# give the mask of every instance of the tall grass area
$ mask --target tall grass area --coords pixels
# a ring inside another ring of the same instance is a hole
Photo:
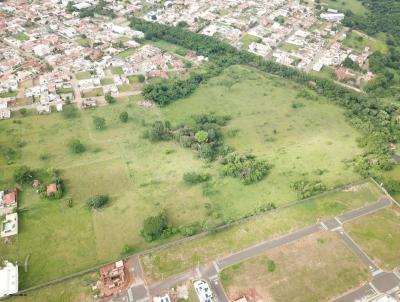
[[[65,118],[62,112],[44,116],[31,115],[0,122],[0,144],[3,148],[12,148],[16,153],[1,152],[0,161],[0,188],[14,187],[13,174],[18,165],[26,165],[35,169],[58,168],[67,188],[63,200],[42,200],[28,184],[23,187],[19,202],[20,233],[17,240],[8,244],[0,244],[0,256],[18,261],[20,265],[20,287],[24,288],[121,257],[121,252],[126,245],[133,251],[139,251],[164,242],[147,243],[139,234],[144,219],[165,209],[172,226],[195,225],[200,229],[207,230],[222,222],[253,213],[255,208],[272,201],[278,207],[299,198],[291,185],[294,181],[308,179],[321,181],[329,188],[359,179],[345,163],[361,151],[356,144],[358,134],[346,121],[341,109],[312,94],[306,98],[299,96],[303,89],[288,81],[263,76],[251,69],[237,66],[225,71],[222,76],[212,79],[188,98],[177,101],[165,108],[142,108],[136,104],[137,98],[125,98],[112,105],[81,112],[74,118]],[[218,162],[207,163],[198,158],[192,151],[183,148],[173,141],[153,143],[142,137],[144,132],[155,120],[170,120],[173,124],[188,121],[191,115],[211,112],[231,116],[232,120],[223,129],[226,143],[240,152],[250,152],[274,165],[270,175],[257,184],[246,186],[236,179],[220,177]],[[98,194],[108,194],[111,203],[102,209],[89,211],[85,205],[88,198]],[[211,174],[211,181],[201,185],[189,186],[181,178],[188,172]],[[86,152],[79,154],[72,154],[67,145],[68,141],[77,138],[86,146]],[[107,127],[103,130],[95,130],[93,116],[105,117]],[[123,110],[129,113],[128,123],[122,123],[118,117]],[[66,199],[70,197],[73,201],[73,208],[68,207]],[[29,255],[26,272],[23,264]]]
[[[254,219],[228,228],[203,238],[187,242],[153,253],[147,254],[141,257],[142,265],[148,282],[154,282],[194,267],[200,263],[203,264],[220,259],[227,255],[241,250],[265,240],[271,239],[303,227],[311,225],[322,219],[329,218],[373,202],[377,201],[383,193],[370,181],[360,185],[354,186],[350,189],[332,192],[324,196],[320,196],[280,210],[262,215]]]

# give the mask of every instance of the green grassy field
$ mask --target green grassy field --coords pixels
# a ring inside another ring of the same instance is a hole
[[[85,98],[91,97],[102,96],[104,94],[103,89],[102,87],[98,87],[84,92],[82,92],[82,97]]]
[[[322,99],[315,101],[298,98],[297,93],[302,89],[289,82],[264,76],[249,69],[237,66],[228,70],[221,76],[213,79],[190,97],[176,102],[165,108],[143,108],[134,104],[141,96],[122,98],[115,104],[81,112],[79,118],[67,119],[60,113],[43,116],[32,115],[2,122],[0,129],[0,145],[16,150],[12,159],[0,155],[0,187],[14,186],[12,178],[15,168],[22,164],[35,168],[58,168],[66,186],[66,196],[74,200],[74,208],[68,208],[64,200],[41,200],[29,186],[24,187],[20,200],[20,233],[16,242],[0,246],[0,255],[23,264],[29,254],[28,272],[21,271],[21,289],[101,263],[117,259],[125,245],[130,245],[136,252],[164,242],[146,243],[139,233],[145,218],[166,208],[171,225],[178,226],[196,224],[208,228],[225,220],[238,218],[251,212],[262,203],[274,202],[278,207],[299,198],[290,186],[292,182],[301,179],[317,179],[332,187],[359,179],[344,162],[360,152],[355,141],[359,134],[346,123],[342,110]],[[206,164],[191,151],[173,142],[152,143],[143,138],[143,133],[154,120],[170,119],[174,124],[190,119],[191,114],[210,112],[232,115],[232,119],[224,130],[226,143],[241,152],[249,151],[273,164],[272,172],[264,181],[246,187],[236,179],[219,177],[219,163]],[[212,181],[205,186],[188,186],[182,180],[183,174],[191,171],[211,173]],[[109,194],[111,203],[102,210],[89,211],[85,205],[87,199],[96,194]],[[79,155],[70,153],[66,143],[73,138],[81,139],[88,151]],[[102,131],[95,131],[92,116],[104,116],[108,127]],[[120,122],[118,117],[121,111],[128,111],[130,121],[125,124]],[[323,210],[320,215],[328,214],[331,206],[340,210],[345,208],[336,203]],[[206,204],[212,204],[215,215],[207,216]],[[292,106],[301,102],[304,106]],[[295,215],[306,215],[300,211]]]
[[[20,32],[22,33],[19,33],[15,35],[14,36],[15,39],[21,41],[26,41],[30,39],[30,38],[27,34]]]
[[[351,236],[376,263],[384,270],[391,270],[400,265],[400,241],[398,240],[400,237],[400,208],[394,205],[392,208],[384,209],[380,211],[353,221],[345,225],[345,228]]]
[[[233,252],[237,251],[258,243],[263,240],[267,240],[294,230],[303,227],[314,224],[319,219],[333,217],[339,214],[362,206],[368,203],[376,201],[382,194],[380,190],[371,182],[367,182],[361,185],[353,187],[353,190],[345,190],[336,192],[332,192],[324,196],[315,198],[299,204],[274,212],[263,215],[254,220],[239,224],[230,228],[197,240],[192,241],[162,250],[158,252],[145,255],[141,258],[143,268],[148,281],[153,282],[196,266],[199,263],[205,263],[213,261]]]
[[[90,285],[98,278],[96,274],[88,274],[81,277],[72,279],[55,285],[50,286],[37,290],[26,293],[26,296],[22,297],[13,297],[8,299],[7,301],[14,302],[38,302],[36,301],[45,302],[93,302],[93,296],[91,292]]]
[[[284,42],[280,45],[279,44],[279,48],[283,50],[284,51],[289,52],[293,52],[299,49],[299,46],[292,44]]]
[[[13,92],[6,92],[0,93],[0,98],[16,97],[17,96],[17,92],[15,91],[11,91]]]
[[[344,13],[348,10],[350,10],[355,14],[357,14],[361,15],[367,13],[368,10],[363,6],[361,1],[359,0],[325,0],[320,3],[324,4],[328,8],[336,9]]]
[[[217,192],[212,198],[213,204],[222,209],[225,216],[234,218],[263,201],[272,201],[278,205],[299,198],[290,186],[293,182],[302,179],[319,179],[329,187],[351,182],[359,178],[344,162],[352,158],[361,151],[354,140],[359,135],[343,118],[343,110],[321,99],[314,101],[296,97],[301,88],[288,81],[283,82],[277,78],[267,77],[251,69],[236,66],[227,70],[223,76],[213,79],[205,86],[200,88],[189,98],[177,101],[162,109],[165,117],[173,123],[189,120],[191,115],[198,113],[214,112],[223,115],[229,115],[233,118],[224,129],[226,143],[240,152],[249,152],[272,163],[273,167],[269,176],[262,181],[250,186],[242,186],[238,180],[214,177],[213,186]]]
[[[112,67],[111,69],[111,73],[114,75],[121,75],[123,74],[123,70],[122,67]]]
[[[252,301],[262,300],[267,301],[291,301],[296,302],[327,301],[355,287],[368,280],[368,272],[361,263],[335,234],[330,232],[321,232],[309,236],[294,243],[269,251],[263,255],[246,261],[228,268],[221,273],[221,279],[231,301],[246,296]]]
[[[243,43],[242,48],[243,50],[247,50],[249,46],[252,42],[256,42],[260,39],[258,37],[248,34],[246,34],[242,36],[241,41]]]
[[[133,86],[129,84],[123,84],[119,86],[118,87],[119,92],[128,92],[133,91]]]
[[[82,80],[91,78],[91,75],[89,71],[82,71],[84,72],[79,72],[75,74],[75,76],[77,80]]]
[[[100,78],[101,84],[102,85],[110,85],[114,83],[114,80],[111,78],[102,78],[101,80]]]
[[[384,37],[380,37],[376,38],[364,35],[360,35],[359,33],[353,31],[348,33],[347,34],[346,38],[343,43],[349,48],[353,48],[361,52],[362,51],[367,47],[368,47],[373,51],[379,51],[385,53],[387,53],[387,46],[385,42]]]
[[[76,39],[76,41],[80,46],[85,47],[90,47],[90,40],[87,38],[80,38]]]
[[[126,58],[132,55],[136,52],[136,49],[132,48],[131,48],[129,49],[128,49],[119,53],[118,52],[118,56],[122,58]]]

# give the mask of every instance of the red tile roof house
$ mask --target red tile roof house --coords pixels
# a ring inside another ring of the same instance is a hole
[[[50,195],[57,192],[58,191],[57,184],[55,183],[51,183],[53,184],[49,184],[46,189],[47,193],[47,196],[51,196]]]
[[[3,215],[11,213],[13,209],[17,207],[17,189],[13,189],[5,192],[1,191],[0,194],[0,215]]]

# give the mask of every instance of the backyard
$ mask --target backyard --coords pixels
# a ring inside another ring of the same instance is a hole
[[[10,244],[0,244],[0,254],[10,260],[17,260],[21,264],[20,287],[24,288],[99,264],[119,258],[124,247],[128,246],[131,251],[140,251],[159,244],[168,239],[147,243],[139,234],[144,219],[165,209],[170,223],[175,227],[193,225],[205,230],[223,222],[236,219],[254,212],[256,208],[270,201],[278,207],[300,198],[292,186],[292,182],[305,179],[321,181],[329,188],[360,179],[346,163],[361,151],[355,142],[358,134],[345,120],[342,110],[320,98],[299,96],[303,89],[287,81],[283,84],[277,79],[257,73],[250,69],[236,66],[202,87],[191,96],[164,108],[152,107],[146,108],[136,105],[137,97],[120,99],[116,104],[81,112],[75,118],[67,117],[62,112],[40,117],[34,114],[2,122],[0,144],[15,152],[3,152],[0,158],[0,187],[5,188],[14,186],[13,175],[15,169],[23,164],[36,169],[58,168],[66,186],[66,193],[63,200],[44,200],[28,185],[23,186],[19,201],[20,231],[17,240]],[[273,165],[270,175],[256,184],[245,186],[237,179],[220,176],[218,162],[206,163],[189,150],[172,141],[153,143],[143,137],[144,132],[155,120],[170,120],[173,125],[191,120],[190,115],[211,112],[233,117],[224,129],[224,142],[240,152],[250,152]],[[356,207],[376,199],[376,191],[368,185],[368,194],[361,193],[363,199],[347,201],[345,206],[335,198],[332,203],[320,203],[323,208],[314,213],[314,206],[279,216],[276,234],[305,223],[312,223],[317,217]],[[204,185],[188,186],[181,178],[187,172],[209,173],[212,179]],[[108,194],[111,202],[103,209],[90,211],[86,206],[87,199],[97,194]],[[80,154],[71,153],[67,145],[72,138],[77,138],[85,145],[86,151]],[[95,130],[93,116],[105,117],[106,129]],[[128,123],[122,123],[118,117],[123,110],[129,114]],[[73,208],[67,206],[66,198],[73,198]],[[306,215],[307,219],[292,219]],[[22,264],[26,262],[27,273]]]

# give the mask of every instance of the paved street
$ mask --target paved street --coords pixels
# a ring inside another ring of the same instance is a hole
[[[110,300],[110,302],[122,301],[137,302],[147,301],[152,296],[158,295],[175,286],[188,280],[198,278],[202,278],[208,281],[215,294],[216,301],[221,302],[227,302],[229,301],[219,280],[219,272],[225,268],[262,254],[267,251],[296,241],[322,230],[328,230],[336,232],[349,248],[371,272],[373,279],[370,284],[367,284],[335,300],[335,302],[353,302],[363,297],[394,291],[400,283],[400,279],[394,273],[385,273],[370,259],[342,228],[343,223],[375,212],[392,204],[388,197],[383,197],[376,202],[359,209],[348,212],[338,216],[287,234],[271,240],[268,240],[210,263],[200,265],[190,270],[180,273],[148,286],[143,282],[137,283],[117,300]],[[133,261],[132,266],[139,277],[139,280],[144,280],[143,274],[140,265],[139,259],[136,257]]]
[[[271,240],[266,241],[262,243],[224,258],[218,261],[217,262],[219,267],[222,269],[248,259],[262,254],[269,250],[276,248],[280,246],[285,245],[298,240],[321,230],[320,224],[316,224],[306,228],[302,229],[281,237]]]
[[[372,274],[373,273],[377,271],[379,272],[380,270],[372,261],[361,249],[350,237],[343,229],[342,229],[334,231],[339,235],[339,236],[346,244],[348,248],[352,251],[369,270]]]
[[[343,223],[351,220],[357,218],[370,214],[390,205],[392,202],[390,198],[385,196],[386,197],[382,197],[375,203],[368,205],[356,210],[348,212],[338,216],[338,219]]]

